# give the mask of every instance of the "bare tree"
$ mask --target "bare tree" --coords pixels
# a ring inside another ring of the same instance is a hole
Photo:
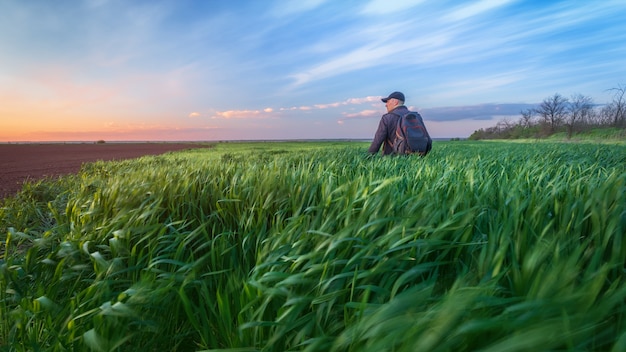
[[[514,127],[514,123],[509,120],[505,118],[504,118],[497,122],[496,126],[497,126],[499,131],[505,131]]]
[[[609,89],[614,91],[614,97],[612,102],[605,106],[604,112],[611,121],[611,124],[615,127],[622,127],[626,126],[626,100],[625,96],[626,92],[626,86],[620,85],[616,88]]]
[[[607,104],[603,106],[598,114],[597,121],[598,125],[606,127],[607,126],[612,126],[614,123],[614,118],[616,114],[615,109],[616,111],[615,106],[611,103],[612,104]]]
[[[561,125],[567,114],[566,108],[567,108],[568,99],[557,93],[552,96],[552,97],[544,99],[543,101],[536,110],[537,114],[541,117],[544,125],[548,130],[548,134],[554,133]]]
[[[534,113],[534,109],[528,109],[520,111],[521,115],[520,124],[523,128],[530,128],[532,125]]]
[[[571,100],[567,106],[568,115],[567,115],[565,124],[567,129],[567,139],[571,138],[572,135],[577,124],[583,124],[588,121],[593,109],[593,100],[591,97],[585,96],[581,94],[572,95]]]
[[[587,115],[586,122],[587,126],[600,126],[602,125],[601,120],[601,109],[597,108],[594,106],[590,111],[588,117]]]

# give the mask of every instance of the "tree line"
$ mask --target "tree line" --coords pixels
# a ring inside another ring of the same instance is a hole
[[[473,140],[490,139],[544,138],[556,133],[565,132],[568,139],[577,133],[599,128],[615,128],[626,129],[626,86],[620,86],[610,89],[613,93],[613,100],[607,104],[595,104],[591,97],[580,94],[574,94],[569,99],[557,93],[545,99],[536,107],[520,111],[521,116],[518,121],[504,120],[498,122],[495,126],[475,131],[469,138]]]

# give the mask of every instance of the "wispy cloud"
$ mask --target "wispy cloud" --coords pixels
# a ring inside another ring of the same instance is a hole
[[[342,50],[333,55],[328,55],[326,59],[300,71],[292,74],[288,77],[294,80],[294,86],[300,86],[315,81],[329,78],[351,72],[379,66],[387,66],[391,67],[395,64],[400,63],[406,65],[407,63],[416,64],[427,62],[436,62],[441,58],[441,54],[449,55],[449,49],[444,47],[450,40],[449,33],[441,32],[427,36],[410,39],[401,38],[398,33],[354,48],[348,51]],[[403,27],[394,25],[389,31]]]
[[[456,8],[450,13],[443,17],[443,21],[458,21],[467,19],[475,16],[480,15],[493,9],[513,2],[514,1],[508,0],[483,0],[467,5],[463,5]]]
[[[304,111],[319,110],[337,108],[344,106],[365,104],[380,101],[381,96],[368,96],[366,97],[350,98],[345,100],[331,103],[325,103],[309,105],[273,108],[269,107],[262,110],[236,110],[218,111],[212,114],[211,118],[216,119],[232,119],[255,118],[275,118],[278,116],[276,113],[287,111]],[[199,116],[200,113],[191,113],[190,118],[192,114],[198,114],[193,116]]]
[[[370,118],[374,116],[381,116],[381,110],[374,110],[370,109],[368,110],[364,110],[354,113],[349,113],[345,112],[342,114],[344,118],[340,119],[340,121],[343,121],[349,119],[357,119]]]
[[[404,11],[418,5],[425,0],[397,0],[392,2],[388,0],[371,0],[365,5],[361,11],[362,14],[372,15],[376,15],[387,14]]]
[[[272,15],[279,17],[291,16],[300,13],[310,11],[318,7],[328,0],[286,0],[277,2],[275,6],[271,11]]]
[[[213,119],[240,119],[263,118],[274,117],[268,114],[274,110],[269,108],[268,108],[261,110],[235,110],[219,111],[215,112],[213,116],[210,117]]]
[[[367,45],[356,49],[346,54],[341,55],[332,59],[314,66],[304,71],[296,73],[290,76],[295,80],[294,84],[297,86],[302,85],[314,80],[318,80],[334,76],[340,74],[365,68],[377,65],[385,58],[402,49],[401,48],[389,45],[380,46],[376,45]]]

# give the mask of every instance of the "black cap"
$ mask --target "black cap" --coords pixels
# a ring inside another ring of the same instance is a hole
[[[405,97],[403,93],[397,91],[392,93],[386,98],[382,98],[381,100],[386,103],[389,99],[394,98],[399,100],[403,102],[405,101]]]

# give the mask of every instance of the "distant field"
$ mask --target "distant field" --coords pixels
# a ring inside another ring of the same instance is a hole
[[[32,181],[48,177],[55,177],[78,172],[83,163],[134,158],[147,155],[153,155],[193,148],[204,148],[212,145],[207,143],[106,143],[102,144],[86,143],[26,143],[0,144],[0,199],[14,194],[21,189],[22,183],[28,180]]]
[[[537,350],[624,351],[626,346],[626,146],[588,143],[437,141],[427,158],[367,156],[368,142],[219,143],[209,149],[195,149],[133,159],[84,164],[76,175],[27,183],[18,195],[4,200],[0,209],[0,344],[10,351],[52,350],[275,351],[533,351]]]

